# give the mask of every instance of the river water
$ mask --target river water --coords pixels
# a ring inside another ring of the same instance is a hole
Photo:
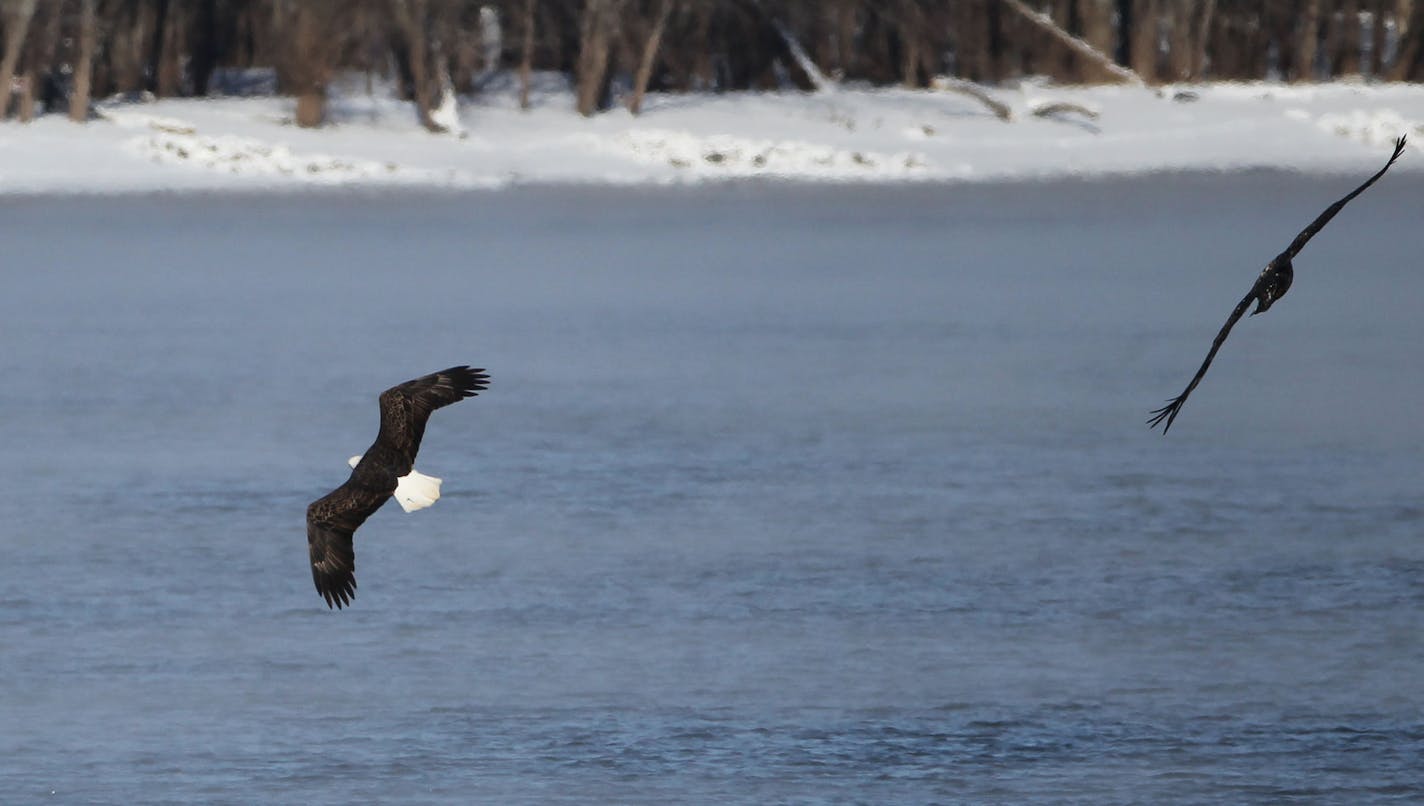
[[[896,189],[760,185],[660,190],[565,188],[474,194],[24,199],[0,201],[0,457],[0,801],[19,802],[609,802],[1410,803],[1424,800],[1424,383],[1418,175],[1394,173],[1348,207],[1301,255],[1292,292],[1267,315],[1242,321],[1167,437],[1144,426],[1148,411],[1181,389],[1259,268],[1356,178],[1259,174]],[[311,586],[302,524],[305,504],[339,484],[376,431],[376,394],[392,384],[461,362],[489,368],[490,390],[433,415],[417,467],[446,481],[436,506],[410,515],[389,504],[356,533],[358,597],[347,611],[329,611]]]

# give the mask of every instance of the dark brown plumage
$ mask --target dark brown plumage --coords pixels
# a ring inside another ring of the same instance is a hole
[[[1384,167],[1358,187],[1326,209],[1292,241],[1288,248],[1277,256],[1264,268],[1247,294],[1237,305],[1217,335],[1204,361],[1183,392],[1163,407],[1151,412],[1152,416],[1147,422],[1150,428],[1165,423],[1163,430],[1165,436],[1188,397],[1201,380],[1233,327],[1254,301],[1257,305],[1251,316],[1265,312],[1290,289],[1293,279],[1293,259],[1313,236],[1317,233],[1349,202],[1381,178],[1399,157],[1405,146],[1406,138],[1402,136],[1396,140],[1393,153]]]
[[[346,483],[314,502],[307,509],[309,551],[315,587],[330,607],[342,608],[355,597],[353,532],[393,495],[399,478],[411,473],[429,415],[435,410],[474,395],[488,387],[489,378],[483,369],[457,366],[392,387],[380,395],[380,428],[377,438],[352,471]]]

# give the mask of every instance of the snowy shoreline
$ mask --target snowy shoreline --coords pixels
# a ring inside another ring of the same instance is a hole
[[[1264,169],[1327,174],[1374,169],[1394,138],[1407,133],[1412,145],[1397,169],[1424,171],[1424,85],[1343,83],[1319,85],[1215,84],[1146,89],[1126,87],[1059,87],[1027,82],[989,92],[1011,111],[1005,122],[974,98],[944,90],[840,89],[833,92],[649,96],[639,117],[618,108],[586,120],[574,114],[568,91],[557,86],[538,94],[530,111],[519,110],[509,90],[489,92],[460,108],[462,136],[434,135],[419,128],[410,105],[382,93],[339,90],[332,99],[332,125],[309,131],[291,125],[292,99],[272,96],[104,103],[99,118],[81,126],[53,114],[26,124],[0,123],[0,197],[178,192],[277,192],[359,188],[457,191],[536,186],[668,186],[770,182],[877,185],[1007,182]]]

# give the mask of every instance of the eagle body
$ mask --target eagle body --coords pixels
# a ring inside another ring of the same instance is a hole
[[[1273,304],[1287,293],[1293,281],[1293,267],[1289,256],[1283,254],[1272,260],[1262,271],[1252,289],[1252,294],[1257,306],[1251,315],[1259,314],[1268,310]]]
[[[431,506],[439,498],[442,479],[424,474],[413,468],[408,474],[397,478],[393,496],[405,511],[409,513]],[[349,466],[353,468],[357,467],[363,456],[352,456],[348,461]]]
[[[330,607],[340,608],[349,604],[355,595],[353,531],[401,489],[404,496],[400,502],[407,511],[431,505],[439,495],[440,480],[414,471],[414,463],[428,418],[434,410],[476,395],[488,387],[489,376],[481,369],[457,366],[392,387],[380,395],[380,429],[374,442],[361,457],[356,457],[346,483],[308,505],[307,514],[308,545],[315,587]]]

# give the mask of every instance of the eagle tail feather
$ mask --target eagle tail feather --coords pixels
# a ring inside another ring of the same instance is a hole
[[[431,506],[440,496],[441,479],[421,473],[413,468],[409,474],[398,479],[394,496],[404,511],[408,513]]]

